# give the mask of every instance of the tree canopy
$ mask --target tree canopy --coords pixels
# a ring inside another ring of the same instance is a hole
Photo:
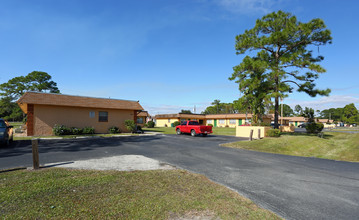
[[[248,98],[254,98],[258,102],[263,102],[273,98],[275,105],[275,127],[278,127],[279,103],[279,99],[285,97],[296,88],[297,92],[304,92],[313,97],[317,95],[329,95],[330,89],[321,90],[316,88],[314,81],[326,70],[318,64],[324,57],[320,55],[314,56],[312,49],[330,43],[332,39],[331,34],[321,19],[313,19],[307,23],[298,22],[296,17],[289,13],[279,11],[268,14],[257,20],[254,28],[247,30],[242,34],[236,36],[236,41],[235,48],[238,54],[243,54],[253,51],[257,52],[255,56],[245,56],[241,64],[233,68],[234,72],[229,79],[234,80],[239,84],[239,90]]]
[[[27,91],[47,92],[54,93],[60,93],[56,83],[50,79],[52,78],[48,73],[39,71],[34,71],[25,76],[20,76],[12,78],[8,82],[0,84],[0,97],[1,95],[0,104],[0,117],[9,120],[23,120],[23,114],[20,108],[15,102],[18,99]]]
[[[225,114],[238,113],[239,111],[238,107],[243,107],[237,104],[236,101],[233,103],[221,103],[220,100],[215,99],[211,104],[213,105],[207,107],[203,112],[202,110],[202,114]]]
[[[191,110],[186,110],[182,109],[179,113],[184,114],[192,114]]]

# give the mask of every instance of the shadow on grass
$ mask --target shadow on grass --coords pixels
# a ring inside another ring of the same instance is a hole
[[[306,137],[316,137],[320,138],[319,137],[317,133],[313,133],[299,132],[285,132],[281,133],[281,135],[286,136],[297,136],[301,137],[299,136]],[[324,133],[323,136],[324,140],[325,139],[333,138],[334,136],[334,135],[326,133]]]

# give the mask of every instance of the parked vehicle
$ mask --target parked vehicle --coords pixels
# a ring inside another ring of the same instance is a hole
[[[304,123],[297,126],[300,128],[305,128],[306,127],[308,123]]]
[[[179,135],[183,133],[188,133],[192,135],[190,136],[196,136],[197,134],[201,134],[204,136],[208,136],[206,135],[212,133],[212,126],[210,126],[200,125],[199,122],[195,121],[184,121],[179,125],[175,127],[177,135]]]
[[[3,146],[3,144],[10,145],[10,144],[13,140],[13,126],[10,125],[6,120],[2,119],[0,119],[0,142]]]

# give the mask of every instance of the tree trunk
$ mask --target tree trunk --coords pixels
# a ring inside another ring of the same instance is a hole
[[[275,114],[274,123],[274,127],[275,129],[279,129],[278,121],[279,117],[278,118],[279,114],[279,97],[275,97]]]

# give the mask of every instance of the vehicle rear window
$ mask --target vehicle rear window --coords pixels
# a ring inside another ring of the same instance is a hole
[[[5,128],[6,126],[5,122],[1,120],[0,123],[0,128]]]
[[[191,121],[190,120],[189,125],[198,125],[200,124],[196,121]]]
[[[182,125],[187,125],[187,122],[185,121],[180,124]]]

